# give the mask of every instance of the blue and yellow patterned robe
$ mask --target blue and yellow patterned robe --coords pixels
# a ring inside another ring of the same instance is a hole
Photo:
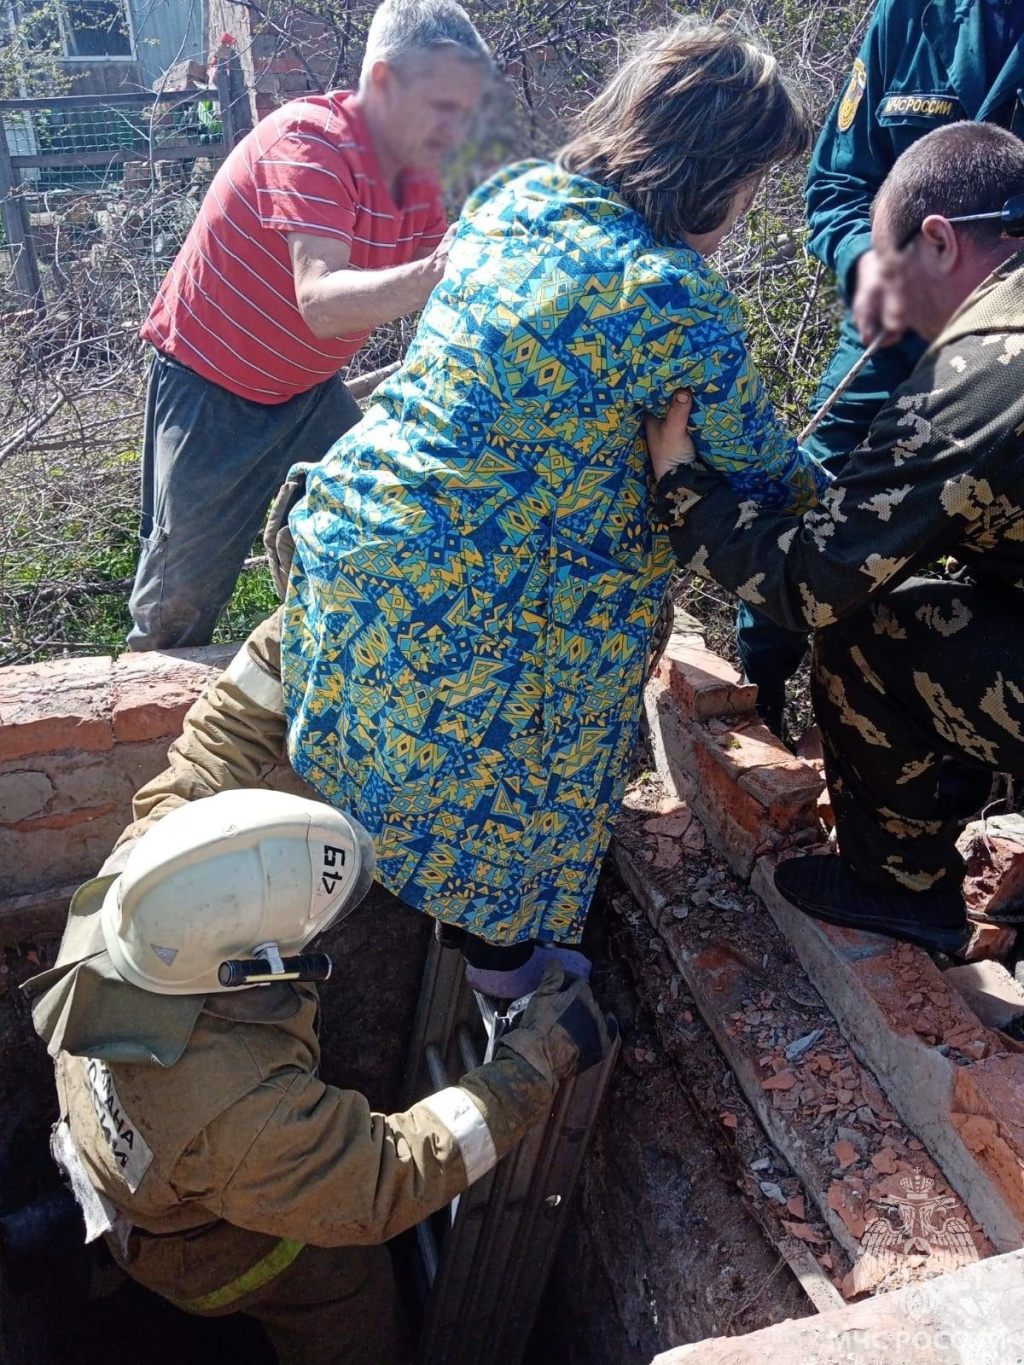
[[[821,472],[780,428],[746,349],[738,303],[700,256],[688,248],[659,246],[645,221],[611,191],[545,163],[525,163],[487,182],[466,205],[444,280],[429,300],[404,366],[378,393],[370,410],[313,471],[291,522],[297,546],[285,616],[283,668],[291,763],[326,799],[354,812],[376,838],[381,883],[413,906],[495,942],[578,940],[625,784],[648,653],[671,566],[669,546],[653,522],[642,412],[664,411],[676,387],[693,388],[698,448],[750,499],[775,508],[808,506],[822,482]]]

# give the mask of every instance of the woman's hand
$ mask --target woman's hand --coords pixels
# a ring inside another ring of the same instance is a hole
[[[662,420],[649,413],[645,414],[646,437],[656,481],[680,465],[692,463],[698,456],[688,429],[688,424],[692,408],[692,392],[683,388],[673,395],[666,417]]]

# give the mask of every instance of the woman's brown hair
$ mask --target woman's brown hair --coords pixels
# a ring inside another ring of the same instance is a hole
[[[686,22],[646,33],[606,87],[576,119],[575,136],[557,155],[562,168],[614,188],[627,204],[645,217],[660,242],[677,242],[686,233],[711,232],[725,221],[735,192],[772,166],[798,155],[809,147],[813,130],[807,110],[780,71],[775,58],[741,35],[718,26]]]

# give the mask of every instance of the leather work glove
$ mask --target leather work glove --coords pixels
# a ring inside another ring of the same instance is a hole
[[[264,535],[264,546],[272,578],[280,601],[285,601],[289,576],[295,549],[295,544],[288,521],[290,511],[305,493],[307,475],[315,466],[311,463],[299,463],[290,469],[287,481],[280,488],[271,506]]]
[[[515,1052],[553,1085],[598,1063],[608,1052],[617,1030],[614,1019],[606,1019],[583,978],[566,974],[561,964],[550,962],[515,1027],[503,1036],[496,1051],[496,1058],[504,1048]]]

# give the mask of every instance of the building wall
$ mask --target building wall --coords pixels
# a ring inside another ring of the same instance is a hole
[[[176,62],[192,60],[204,62],[206,54],[206,29],[207,17],[205,0],[130,0],[137,58],[143,85],[153,88]]]
[[[73,82],[70,93],[101,95],[156,87],[170,68],[179,62],[193,60],[206,63],[207,0],[127,0],[133,38],[134,60],[96,58],[65,63],[63,69]]]
[[[287,16],[288,34],[262,30],[247,8],[235,0],[208,0],[209,16],[208,31],[210,53],[215,51],[222,35],[229,34],[234,40],[254,123],[282,104],[311,91],[322,91],[328,87],[334,64],[329,55],[333,46],[328,29],[313,18],[294,11]],[[299,59],[294,48],[302,51],[304,60]]]

